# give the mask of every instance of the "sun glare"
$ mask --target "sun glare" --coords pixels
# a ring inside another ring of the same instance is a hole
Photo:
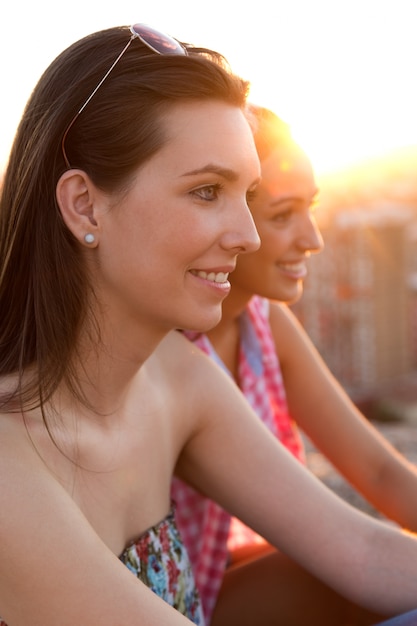
[[[305,86],[295,84],[291,93],[279,93],[278,89],[272,89],[258,77],[252,84],[250,97],[256,102],[272,109],[290,125],[294,137],[309,155],[317,172],[322,173],[332,172],[368,159],[381,156],[397,148],[417,145],[417,99],[408,97],[398,89],[388,90],[384,96],[380,96],[358,81],[355,87],[358,102],[354,105],[324,93],[325,88],[332,89],[324,82],[321,88],[324,97],[306,99],[304,92]],[[329,97],[333,98],[333,103],[329,105]]]
[[[325,174],[336,171],[389,154],[394,150],[413,145],[417,145],[417,137],[408,132],[407,127],[402,131],[385,135],[377,130],[371,131],[365,118],[361,124],[357,123],[338,131],[334,126],[329,125],[326,132],[318,133],[316,128],[306,127],[301,123],[292,125],[293,134],[297,141],[305,150],[311,159],[317,174]]]
[[[414,31],[413,6],[416,0],[398,0],[394,3],[383,0],[350,0],[348,9],[333,0],[299,1],[272,4],[259,0],[256,12],[247,11],[236,1],[212,0],[210,12],[203,19],[195,13],[195,3],[190,0],[179,0],[174,4],[169,2],[162,12],[156,4],[140,8],[141,20],[152,24],[183,40],[218,50],[224,54],[235,71],[252,82],[251,99],[261,105],[269,107],[290,125],[295,138],[310,156],[317,173],[333,171],[365,159],[380,155],[397,147],[417,145],[417,92],[414,86],[414,63],[417,53],[417,41]],[[37,34],[37,43],[29,55],[24,47],[20,59],[15,44],[15,32],[5,23],[0,25],[0,51],[6,60],[11,49],[17,51],[10,63],[4,63],[3,81],[8,97],[3,99],[0,132],[0,167],[4,166],[23,106],[40,73],[57,53],[80,36],[109,25],[129,23],[138,10],[134,0],[121,0],[115,6],[99,12],[82,5],[83,19],[81,23],[75,9],[59,29],[53,27],[55,9],[48,8],[46,20],[37,2],[27,16]],[[11,4],[11,9],[19,22],[18,5]]]

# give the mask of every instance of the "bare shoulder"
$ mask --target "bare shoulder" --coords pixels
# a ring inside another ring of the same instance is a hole
[[[44,461],[40,449],[41,440],[39,433],[47,433],[40,409],[34,408],[24,412],[19,410],[7,411],[0,411],[0,510],[5,508],[3,504],[7,503],[7,509],[11,512],[11,504],[15,499],[18,506],[24,506],[23,491],[27,490],[28,495],[39,489],[42,482],[57,482],[52,473],[47,469],[47,465]],[[16,377],[10,376],[0,378],[0,389],[2,393],[12,390],[16,385]]]
[[[7,471],[7,464],[20,455],[24,455],[29,454],[29,447],[30,439],[25,424],[25,418],[21,411],[10,412],[0,410],[0,467],[6,465]],[[0,388],[2,392],[6,391],[6,385],[0,383]],[[0,481],[4,474],[3,468],[0,472]]]
[[[37,452],[35,443],[30,433],[30,427],[28,427],[28,421],[33,421],[32,417],[27,418],[20,412],[0,412],[0,482],[5,481],[9,484],[17,482],[19,474],[23,470],[26,476],[26,483],[31,481],[33,476],[31,470],[35,468],[42,470],[44,467]],[[1,490],[1,497],[5,492]]]
[[[289,307],[289,306],[283,303],[275,301],[270,301],[269,310],[269,316],[271,327],[278,329],[283,328],[283,329],[296,328],[298,329],[300,327],[300,323],[295,315]]]
[[[5,562],[13,557],[7,546],[11,547],[12,539],[22,543],[28,530],[28,519],[36,524],[42,517],[54,501],[56,492],[63,490],[43,461],[31,436],[23,415],[19,413],[0,413],[0,531],[1,557]]]
[[[271,302],[269,316],[270,324],[276,347],[277,353],[280,359],[289,358],[292,354],[295,348],[300,348],[307,345],[310,346],[311,342],[298,319],[292,311],[286,304],[275,302]]]
[[[214,372],[215,377],[218,370],[221,371],[217,366],[213,366],[213,361],[197,347],[194,343],[187,339],[185,335],[179,331],[171,331],[163,340],[155,351],[151,358],[161,364],[169,375],[176,381],[179,376],[184,382],[188,381],[196,383],[200,376],[207,376],[207,371]]]
[[[183,404],[184,413],[192,413],[194,418],[202,414],[211,407],[225,401],[226,397],[240,395],[234,383],[226,373],[208,356],[180,332],[174,330],[160,344],[152,357],[163,363],[164,375],[169,377],[167,384],[179,398],[179,402]]]

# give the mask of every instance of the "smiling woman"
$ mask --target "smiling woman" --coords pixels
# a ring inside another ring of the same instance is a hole
[[[92,33],[65,49],[44,72],[26,107],[12,149],[0,201],[0,612],[6,624],[40,626],[115,626],[203,625],[205,620],[188,554],[176,525],[170,485],[174,474],[240,519],[338,593],[381,613],[391,614],[417,606],[417,538],[362,515],[338,499],[292,458],[261,424],[231,379],[176,329],[206,330],[220,318],[222,303],[229,288],[225,275],[235,267],[239,253],[256,253],[260,241],[247,203],[260,177],[260,166],[246,112],[247,83],[232,72],[221,54],[176,42],[187,54],[159,54],[126,26]],[[315,234],[308,207],[303,205],[305,233]],[[159,31],[159,41],[173,42]]]
[[[226,276],[235,268],[235,257],[239,252],[253,251],[259,246],[259,241],[249,209],[242,200],[242,186],[245,190],[253,188],[259,177],[259,169],[251,132],[243,113],[234,106],[227,106],[222,102],[211,101],[198,106],[192,101],[173,106],[164,114],[160,130],[166,141],[152,159],[139,169],[129,190],[118,202],[116,211],[109,210],[115,201],[107,193],[94,190],[95,205],[87,194],[85,208],[78,200],[78,212],[74,216],[73,195],[76,191],[81,196],[91,186],[77,170],[68,170],[59,181],[57,195],[63,218],[80,241],[85,228],[94,236],[95,262],[100,264],[101,273],[96,277],[94,291],[107,303],[106,314],[117,319],[116,327],[132,332],[128,320],[131,314],[128,304],[135,304],[138,324],[157,315],[163,300],[170,303],[165,322],[167,326],[205,328],[214,326],[221,318],[221,302],[231,288]],[[149,284],[149,266],[154,280]],[[214,238],[218,243],[218,249],[211,246]],[[81,210],[86,219],[78,221]],[[206,152],[201,152],[201,145],[206,146]],[[162,170],[165,174],[162,181],[160,176]],[[167,266],[166,257],[172,260]]]
[[[89,35],[63,52],[46,71],[34,90],[19,127],[5,178],[0,211],[1,307],[0,338],[1,475],[10,487],[2,490],[0,534],[0,613],[7,623],[88,624],[189,623],[202,624],[204,620],[186,553],[175,528],[169,496],[170,480],[179,455],[197,426],[191,416],[192,394],[182,394],[182,375],[191,380],[200,367],[174,328],[188,326],[207,328],[220,320],[221,304],[230,287],[226,276],[235,266],[237,253],[256,249],[260,243],[245,199],[259,179],[259,162],[244,111],[247,83],[233,74],[218,53],[173,43],[179,54],[164,54],[164,44],[174,41],[160,32],[150,34],[160,53],[149,46],[149,30],[135,24],[134,31],[117,27]],[[35,544],[28,536],[24,521],[29,516],[37,528]],[[43,576],[34,580],[27,566],[28,553],[35,569],[42,568]],[[142,563],[156,560],[162,576]],[[33,478],[22,482],[17,466]],[[54,584],[65,577],[65,585]]]
[[[301,296],[311,254],[320,252],[323,244],[315,219],[315,212],[318,190],[310,160],[294,139],[287,125],[271,110],[251,105],[250,110],[257,151],[261,162],[262,179],[249,203],[261,241],[259,250],[239,257],[235,271],[231,275],[232,290],[223,303],[221,323],[205,334],[187,331],[187,336],[219,365],[233,379],[262,422],[299,462],[304,463],[304,451],[298,427],[309,437],[344,477],[384,514],[408,528],[417,529],[417,472],[360,414],[328,370],[306,334],[286,304],[296,302]],[[376,616],[335,593],[267,543],[219,506],[180,481],[174,480],[173,497],[178,502],[176,516],[191,558],[206,614],[215,626],[237,623],[241,626],[250,626],[255,623],[316,624],[323,626],[351,623],[362,625],[375,623]],[[239,425],[233,436],[239,436]]]

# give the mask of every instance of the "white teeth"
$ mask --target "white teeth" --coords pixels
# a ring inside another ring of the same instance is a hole
[[[299,263],[287,264],[283,264],[285,263],[280,264],[282,268],[291,271],[302,271],[305,267],[305,263],[303,262],[297,262]]]
[[[192,271],[193,274],[207,280],[218,283],[223,283],[227,281],[228,279],[228,273],[220,272],[219,273],[211,272],[208,273],[204,271],[200,270],[201,271]]]

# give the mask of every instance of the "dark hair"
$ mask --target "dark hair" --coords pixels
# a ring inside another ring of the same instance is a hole
[[[72,367],[76,353],[80,329],[87,322],[92,322],[88,306],[93,288],[89,281],[78,242],[64,224],[55,197],[56,185],[66,167],[61,149],[62,136],[71,120],[128,41],[131,33],[127,27],[117,27],[92,34],[71,45],[55,59],[40,79],[28,102],[18,129],[4,179],[0,207],[0,376],[18,372],[17,388],[0,394],[0,406],[11,408],[21,406],[42,406],[63,379],[75,394],[78,388]],[[119,62],[70,129],[65,145],[70,165],[84,170],[98,187],[109,192],[125,189],[134,171],[161,148],[165,140],[160,120],[168,106],[184,100],[219,100],[244,108],[248,89],[248,82],[232,74],[225,59],[218,53],[186,44],[188,56],[176,55],[162,56],[152,52],[136,38]],[[22,383],[29,370],[33,375]]]

